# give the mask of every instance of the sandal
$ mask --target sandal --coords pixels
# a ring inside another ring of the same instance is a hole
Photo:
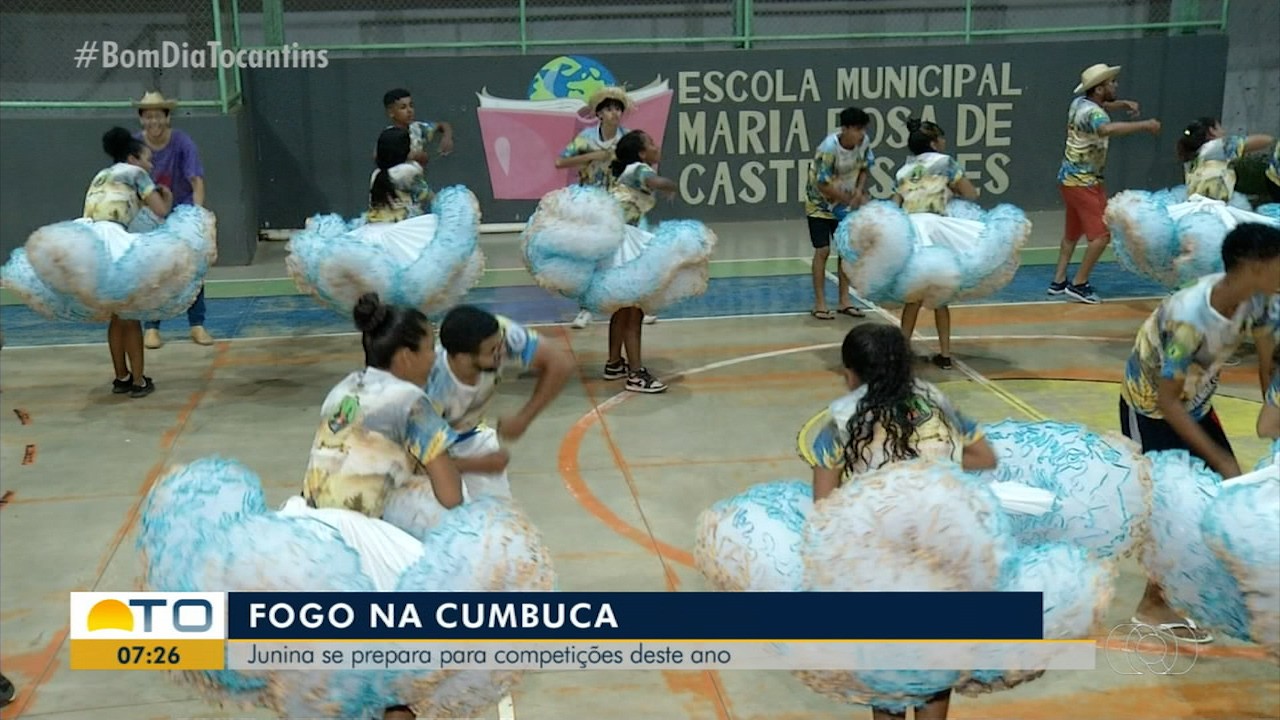
[[[1130,621],[1135,624],[1146,625],[1159,633],[1167,635],[1177,640],[1195,644],[1206,644],[1214,641],[1214,636],[1206,631],[1201,630],[1193,620],[1184,617],[1182,622],[1174,622],[1154,624],[1144,622],[1134,615]],[[1178,634],[1179,630],[1190,632],[1190,637]]]
[[[814,318],[821,320],[834,320],[835,317],[831,310],[811,310],[810,315]]]
[[[837,312],[850,317],[859,318],[865,317],[864,312],[860,309],[851,305],[840,308]]]

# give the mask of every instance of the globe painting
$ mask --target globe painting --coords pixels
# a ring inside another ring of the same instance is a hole
[[[616,80],[610,71],[598,61],[590,57],[578,55],[556,57],[544,64],[536,73],[528,89],[528,99],[533,101],[569,98],[577,98],[585,101],[593,94],[604,87],[616,85]]]

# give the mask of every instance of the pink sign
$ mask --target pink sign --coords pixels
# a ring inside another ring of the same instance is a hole
[[[482,91],[477,96],[479,100],[478,116],[492,190],[495,199],[510,200],[540,199],[549,192],[577,181],[577,170],[555,168],[555,160],[578,133],[595,124],[595,117],[583,117],[584,101],[574,98],[545,101],[512,100],[495,98]],[[643,130],[651,136],[658,147],[662,146],[673,94],[665,80],[660,79],[643,88],[628,94],[634,104],[622,121],[626,128]]]

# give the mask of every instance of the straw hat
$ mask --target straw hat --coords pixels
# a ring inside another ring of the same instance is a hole
[[[178,104],[177,100],[166,99],[160,91],[151,91],[145,93],[141,100],[134,102],[134,106],[140,110],[158,109],[171,110],[175,108]]]
[[[1118,76],[1121,66],[1109,66],[1103,63],[1093,65],[1086,69],[1081,74],[1081,81],[1075,88],[1073,92],[1078,93],[1085,92],[1094,87]]]
[[[622,87],[609,86],[601,89],[594,93],[586,102],[579,112],[583,117],[594,117],[598,105],[608,99],[616,100],[622,104],[624,113],[630,110],[634,104]]]

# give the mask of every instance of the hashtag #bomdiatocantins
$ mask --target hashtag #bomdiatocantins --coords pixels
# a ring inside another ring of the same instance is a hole
[[[103,69],[219,68],[225,69],[272,68],[322,69],[328,66],[327,50],[302,50],[297,43],[276,48],[226,48],[216,41],[194,46],[186,42],[163,41],[159,48],[145,49],[123,48],[115,41],[86,41],[72,54],[76,67],[82,69],[97,66]]]

